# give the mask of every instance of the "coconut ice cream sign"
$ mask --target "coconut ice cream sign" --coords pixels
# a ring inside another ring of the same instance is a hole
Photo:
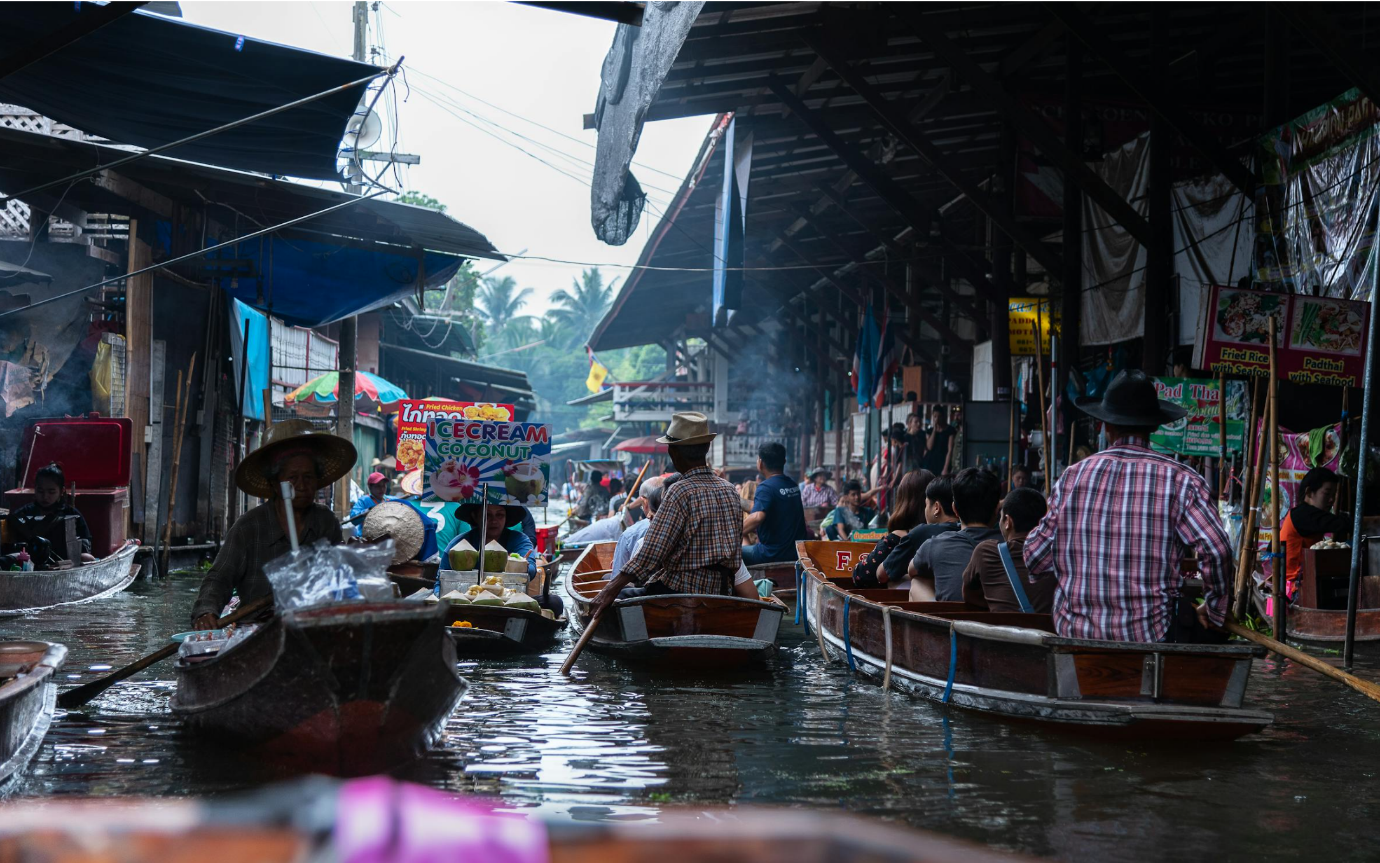
[[[459,503],[487,503],[509,505],[542,506],[548,501],[551,426],[534,423],[515,423],[439,418],[428,422],[423,465],[427,481],[422,499]]]

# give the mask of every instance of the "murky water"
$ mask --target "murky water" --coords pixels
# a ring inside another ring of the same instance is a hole
[[[471,689],[449,722],[445,747],[396,775],[435,786],[501,797],[516,809],[578,819],[651,819],[665,805],[773,804],[847,809],[1021,851],[1072,860],[1293,859],[1373,859],[1380,748],[1380,706],[1303,668],[1258,660],[1247,697],[1252,705],[1275,711],[1276,724],[1266,732],[1229,744],[1128,746],[1102,743],[940,708],[852,678],[840,664],[824,665],[813,642],[788,626],[778,655],[766,671],[725,679],[656,679],[587,653],[571,681],[557,674],[567,636],[550,656],[463,663]],[[98,702],[58,720],[15,795],[208,794],[251,787],[270,778],[263,768],[220,753],[213,742],[188,736],[168,711],[172,665],[166,662],[107,692]],[[71,651],[65,673],[74,684],[159,647],[158,636],[183,629],[199,581],[192,576],[140,582],[118,597],[22,619],[0,619],[0,636],[65,641]],[[1380,680],[1380,662],[1362,666],[1361,675]]]

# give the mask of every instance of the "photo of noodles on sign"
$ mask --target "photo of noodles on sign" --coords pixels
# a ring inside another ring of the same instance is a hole
[[[427,426],[424,459],[426,482],[422,499],[458,503],[486,503],[508,505],[541,506],[547,503],[550,468],[551,431],[548,424],[433,419]]]

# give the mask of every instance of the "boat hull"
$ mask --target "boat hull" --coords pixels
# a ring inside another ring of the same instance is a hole
[[[54,607],[97,600],[117,593],[129,586],[137,575],[138,570],[133,561],[139,543],[130,541],[112,555],[92,563],[69,570],[16,573],[0,573],[0,616],[18,615],[40,611]]]
[[[179,661],[176,672],[178,687],[171,707],[194,731],[236,742],[292,769],[348,776],[382,771],[416,758],[434,742],[466,685],[455,670],[455,652],[438,608],[398,602],[319,606],[297,610],[275,618],[228,652],[200,662]]]
[[[797,580],[796,563],[792,561],[760,564],[748,568],[751,576],[755,582],[765,578],[771,580],[773,584],[772,595],[790,606],[795,602],[798,585]]]
[[[37,751],[52,722],[56,695],[54,676],[65,660],[66,646],[44,642],[0,642],[0,696],[0,792],[10,787]]]
[[[1012,719],[1109,738],[1231,740],[1271,724],[1271,714],[1241,707],[1253,658],[1263,652],[1259,648],[1231,645],[1138,644],[1067,639],[1054,635],[1049,615],[978,612],[957,603],[914,603],[890,599],[886,590],[849,591],[845,576],[826,576],[827,562],[834,557],[831,543],[802,543],[802,563],[806,568],[805,620],[827,656],[847,662],[858,673],[880,681],[887,677],[887,653],[891,655],[889,685],[928,699]]]
[[[505,656],[537,653],[550,648],[565,620],[548,619],[539,613],[515,608],[467,604],[447,606],[443,617],[458,657],[463,658],[482,656]],[[470,622],[471,627],[458,627],[450,625],[460,621]]]
[[[1346,609],[1319,609],[1290,604],[1286,610],[1285,623],[1286,640],[1323,645],[1341,644],[1345,641],[1346,621]],[[1357,608],[1355,638],[1356,642],[1380,642],[1380,609],[1372,608]],[[1261,617],[1268,620],[1266,597],[1258,590],[1253,590],[1253,596],[1256,608]]]

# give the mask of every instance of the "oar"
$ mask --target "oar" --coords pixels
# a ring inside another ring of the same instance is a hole
[[[1295,661],[1307,667],[1342,683],[1376,701],[1380,701],[1380,685],[1358,678],[1316,658],[1267,636],[1249,629],[1228,618],[1226,622],[1226,629],[1233,634],[1262,645],[1281,656]]]
[[[626,493],[618,514],[620,522],[624,521],[627,513],[628,506],[635,498],[637,491],[640,487],[643,478],[651,463],[649,459],[644,465],[633,484]]]
[[[580,638],[563,664],[560,670],[560,674],[568,676],[575,662],[596,630],[601,620],[603,613],[609,606],[606,606],[593,616]]]
[[[60,694],[57,699],[57,706],[70,710],[82,706],[98,696],[111,686],[154,664],[173,655],[180,647],[180,643],[174,642],[151,654],[104,677]],[[264,597],[247,604],[217,621],[217,629],[227,626],[271,606],[272,597]]]

